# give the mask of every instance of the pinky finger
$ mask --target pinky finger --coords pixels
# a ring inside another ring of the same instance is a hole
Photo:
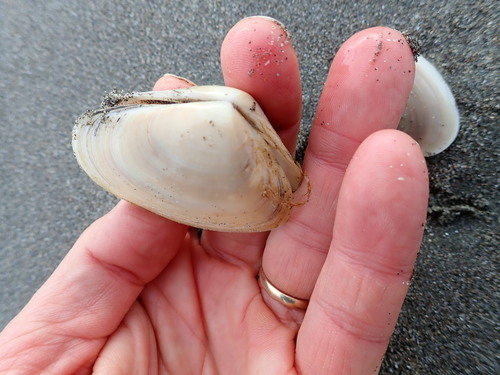
[[[314,290],[309,307],[298,335],[297,344],[297,364],[303,374],[377,374],[408,288],[417,253],[421,242],[426,213],[428,194],[428,177],[424,159],[418,146],[409,136],[394,130],[383,130],[372,135],[360,146],[348,168],[341,188],[330,250]],[[311,343],[317,343],[315,348]]]

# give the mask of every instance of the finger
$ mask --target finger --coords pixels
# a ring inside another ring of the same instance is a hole
[[[393,130],[385,130],[376,133],[367,139],[360,147],[348,168],[340,192],[331,248],[320,275],[297,339],[297,364],[302,374],[376,374],[396,323],[410,281],[415,260],[421,242],[426,214],[428,195],[428,176],[424,158],[417,143],[404,133]],[[310,346],[311,341],[321,345]]]
[[[275,20],[267,17],[250,17],[238,22],[228,33],[222,45],[221,52],[221,61],[224,78],[226,85],[240,89],[252,95],[257,101],[289,150],[293,153],[301,116],[301,88],[298,61],[288,33],[282,24]],[[260,263],[262,249],[268,233],[248,234],[239,234],[204,231],[202,237],[202,244],[210,253],[231,261],[255,267]]]
[[[221,61],[225,84],[245,91],[255,98],[287,147],[293,152],[300,122],[302,97],[298,60],[290,39],[290,35],[283,24],[273,18],[259,16],[246,18],[237,23],[228,33],[221,46]]]
[[[337,197],[346,167],[360,143],[370,134],[380,129],[396,128],[403,112],[412,86],[414,75],[414,62],[411,50],[404,37],[397,31],[384,27],[376,27],[359,32],[346,41],[335,56],[319,103],[303,165],[312,187],[310,199],[304,206],[294,208],[290,221],[270,234],[263,257],[263,268],[270,282],[283,292],[302,299],[309,299],[329,247],[337,202]]]
[[[153,87],[153,91],[157,91],[177,89],[190,87],[195,85],[193,82],[185,78],[176,76],[171,74],[166,74],[158,80]]]
[[[90,226],[81,236],[56,270],[17,317],[9,324],[0,337],[0,354],[6,350],[13,352],[18,351],[17,360],[29,365],[36,361],[40,369],[52,364],[59,353],[66,352],[59,365],[62,373],[73,373],[85,362],[92,363],[108,335],[115,330],[141,291],[144,285],[156,277],[175,254],[187,230],[186,226],[175,223],[122,200],[114,209]],[[41,345],[40,358],[32,356],[33,348]]]

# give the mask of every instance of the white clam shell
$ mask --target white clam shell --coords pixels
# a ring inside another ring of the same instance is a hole
[[[269,230],[288,220],[292,204],[292,194],[299,186],[303,177],[301,168],[295,163],[255,100],[248,94],[232,88],[216,86],[195,86],[191,88],[130,94],[118,99],[114,106],[85,114],[76,121],[73,133],[73,150],[80,165],[93,180],[105,189],[117,196],[172,220],[196,227],[213,230],[247,232]]]
[[[399,129],[407,133],[415,139],[419,144],[425,156],[431,156],[441,152],[450,146],[457,136],[459,129],[459,113],[452,93],[449,87],[441,75],[433,65],[427,60],[420,55],[416,64],[415,78],[413,87],[404,113],[399,124]]]

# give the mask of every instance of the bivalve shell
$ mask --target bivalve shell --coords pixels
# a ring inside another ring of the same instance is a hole
[[[415,139],[419,144],[425,156],[431,156],[440,153],[449,147],[457,136],[459,129],[459,113],[452,93],[449,87],[441,75],[433,65],[427,60],[420,55],[416,64],[416,69],[414,82],[411,93],[407,103],[406,109],[399,123],[398,129],[407,133]]]
[[[157,91],[116,96],[106,102],[113,105],[83,115],[75,122],[72,145],[75,155],[81,167],[100,186],[119,197],[172,220],[199,228],[222,231],[252,232],[269,230],[285,222],[289,217],[293,199],[292,194],[299,186],[303,177],[301,168],[292,158],[255,100],[242,90],[219,86],[195,86],[190,88],[166,91]]]

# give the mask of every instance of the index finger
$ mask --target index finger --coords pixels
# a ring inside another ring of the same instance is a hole
[[[298,60],[290,39],[290,35],[281,23],[271,18],[258,16],[246,18],[237,23],[228,33],[221,47],[221,61],[224,78],[226,85],[246,91],[255,98],[285,145],[293,155],[301,117],[302,99]],[[248,265],[255,268],[260,265],[262,252],[268,233],[231,233],[204,231],[202,237],[202,243],[209,253]]]
[[[284,26],[278,21],[268,17],[259,16],[246,18],[237,23],[228,33],[222,45],[221,52],[221,61],[225,84],[246,91],[255,98],[289,150],[293,153],[301,117],[302,103],[302,97],[298,61],[290,39],[290,35]]]

